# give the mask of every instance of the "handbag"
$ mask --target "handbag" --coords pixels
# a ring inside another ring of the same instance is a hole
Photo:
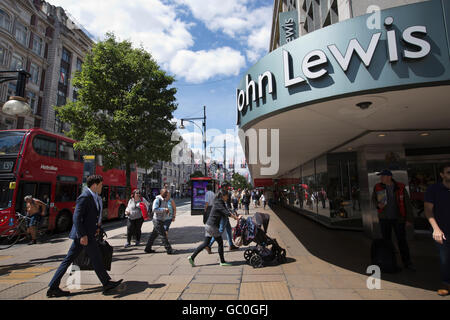
[[[105,240],[104,241],[104,236],[107,236],[103,229],[101,229],[96,239],[101,255],[101,259],[103,263],[106,270],[110,271],[112,262],[113,251],[113,247]],[[78,266],[80,270],[94,270],[90,259],[86,251],[86,247],[84,247],[78,256],[72,264]]]
[[[148,216],[148,212],[146,204],[144,202],[140,202],[140,204],[139,205],[145,222],[149,217]]]

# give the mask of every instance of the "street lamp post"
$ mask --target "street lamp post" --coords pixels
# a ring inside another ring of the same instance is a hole
[[[224,179],[225,181],[227,176],[226,159],[226,139],[224,139],[224,146],[222,147],[210,147],[210,152],[212,152],[212,149],[218,149],[216,148],[222,149],[223,147],[224,155],[224,164],[223,162],[224,170]]]
[[[184,121],[187,121],[192,123],[198,127],[198,125],[192,120],[203,120],[202,124],[203,128],[203,130],[199,127],[202,131],[203,142],[204,156],[204,172],[205,178],[207,175],[206,156],[206,106],[203,106],[204,112],[204,116],[201,118],[184,118],[180,119],[181,121],[180,129],[185,129],[185,127],[183,124]]]
[[[11,96],[7,102],[3,105],[2,110],[5,114],[21,116],[31,114],[31,109],[27,102],[25,95],[26,81],[31,75],[27,72],[23,70],[19,70],[15,71],[0,71],[0,74],[5,74],[18,73],[17,76],[8,75],[4,76],[0,76],[0,84],[8,81],[12,81],[17,80],[15,96]]]

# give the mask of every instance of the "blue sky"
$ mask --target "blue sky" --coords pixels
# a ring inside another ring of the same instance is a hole
[[[208,156],[210,151],[209,146],[222,146],[225,137],[227,141],[227,158],[233,157],[236,149],[236,161],[241,162],[243,154],[238,141],[232,135],[226,136],[226,130],[235,130],[236,111],[235,102],[235,92],[241,78],[249,67],[266,54],[269,46],[273,0],[105,0],[46,0],[51,4],[62,7],[97,40],[103,39],[106,32],[113,31],[120,40],[128,39],[136,46],[142,46],[151,53],[162,68],[176,78],[178,110],[174,114],[175,118],[202,117],[204,104],[207,109],[207,118]],[[180,132],[194,150],[201,150],[201,132],[193,125]],[[222,152],[216,149],[211,158],[222,159]]]

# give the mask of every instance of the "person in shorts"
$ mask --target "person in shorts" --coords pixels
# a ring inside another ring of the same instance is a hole
[[[38,199],[33,198],[31,195],[27,195],[24,199],[26,204],[27,216],[30,218],[27,223],[27,232],[31,235],[31,240],[29,244],[30,245],[36,244],[37,231],[39,224],[41,220],[41,216],[45,215],[46,207],[45,203]]]

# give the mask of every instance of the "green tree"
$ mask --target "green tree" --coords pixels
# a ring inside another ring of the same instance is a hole
[[[177,90],[171,86],[174,81],[173,77],[167,75],[157,64],[150,54],[142,48],[133,48],[131,42],[127,41],[118,42],[113,33],[108,33],[105,40],[97,43],[86,57],[81,70],[74,77],[73,84],[78,90],[78,100],[55,109],[60,120],[69,124],[71,128],[67,135],[78,141],[74,148],[103,156],[103,164],[107,170],[125,164],[127,186],[130,191],[131,165],[136,163],[139,167],[150,168],[157,160],[169,161],[172,149],[177,142],[171,142],[171,136],[176,126],[171,121],[173,114],[177,107],[175,95]]]
[[[231,184],[234,189],[240,189],[242,190],[246,188],[249,188],[249,185],[246,178],[242,175],[236,172],[232,175],[232,179]]]

